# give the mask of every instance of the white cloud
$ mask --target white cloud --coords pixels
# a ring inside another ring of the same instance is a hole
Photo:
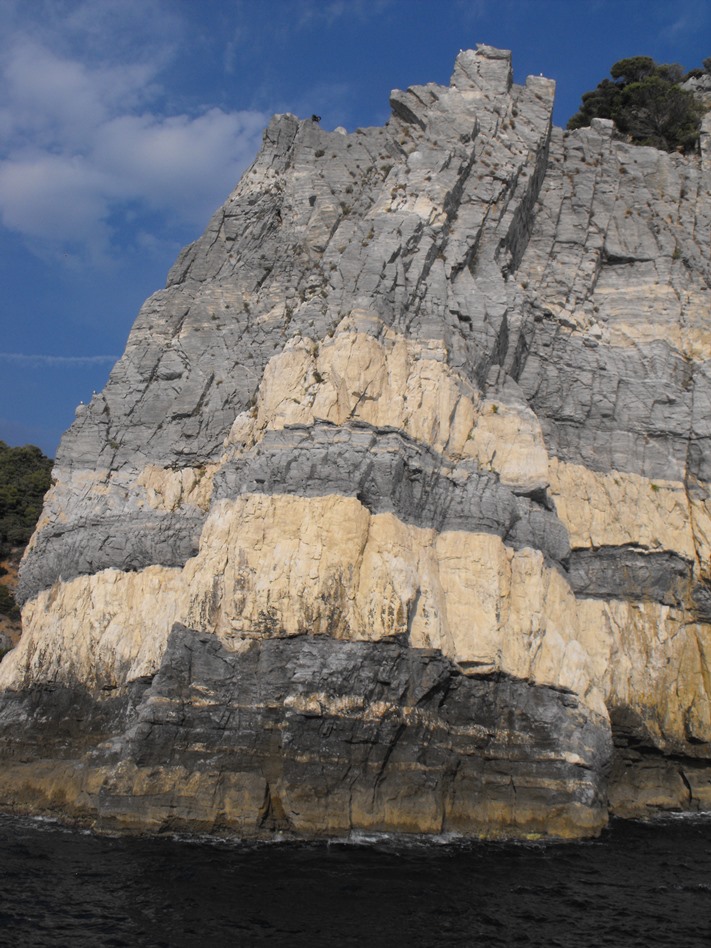
[[[25,236],[51,242],[71,241],[80,243],[92,239],[105,238],[105,219],[108,213],[110,182],[87,158],[79,155],[54,155],[48,152],[38,151],[34,154],[6,159],[0,163],[0,212],[4,226],[21,233]]]
[[[686,14],[683,14],[674,20],[669,26],[667,31],[670,37],[675,37],[686,32],[691,28],[696,28],[696,21],[692,21]]]
[[[158,15],[164,7],[159,2],[137,3],[130,0],[95,0],[91,3],[38,5],[47,12],[47,22],[22,20],[22,6],[14,5],[14,18],[0,15],[0,80],[5,90],[0,115],[0,220],[5,227],[20,233],[37,253],[71,244],[95,259],[122,238],[115,226],[129,208],[134,215],[147,212],[200,227],[231,189],[257,150],[268,115],[253,111],[226,111],[216,108],[166,112],[162,104],[168,92],[161,81],[161,71],[176,53],[175,22],[165,43],[158,29]],[[125,35],[139,36],[128,59]],[[111,29],[117,41],[111,57]],[[144,17],[146,32],[137,32]]]
[[[61,141],[65,146],[84,144],[88,134],[118,108],[129,108],[137,103],[151,73],[147,65],[131,64],[121,67],[90,68],[78,61],[58,57],[53,51],[34,42],[21,40],[12,47],[4,58],[3,71],[7,100],[10,104],[16,135],[31,134],[44,143]]]
[[[265,115],[257,112],[227,112],[214,108],[194,117],[183,115],[162,117],[149,114],[121,116],[103,124],[98,130],[93,155],[96,167],[101,169],[122,198],[143,200],[156,209],[170,209],[187,221],[202,220],[229,192],[236,182],[236,169],[245,167],[253,155],[265,123]]]
[[[328,26],[343,18],[354,18],[363,22],[380,17],[385,10],[391,5],[392,0],[302,0],[299,9],[298,27],[304,27],[315,21],[325,21]]]

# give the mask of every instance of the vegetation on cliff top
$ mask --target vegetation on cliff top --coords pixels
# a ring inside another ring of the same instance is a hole
[[[634,144],[649,145],[668,151],[692,151],[698,142],[700,124],[705,108],[691,92],[681,86],[689,76],[711,72],[711,58],[704,60],[704,68],[685,75],[679,64],[657,64],[651,57],[637,56],[618,61],[610,69],[611,79],[603,79],[594,90],[584,93],[580,109],[569,121],[567,127],[573,129],[589,126],[593,118],[613,119],[619,133]]]
[[[51,482],[52,459],[47,458],[36,446],[11,447],[0,440],[0,559],[6,558],[13,549],[24,547],[29,541],[42,509],[43,498]],[[15,618],[18,613],[12,594],[5,586],[0,586],[0,613]]]

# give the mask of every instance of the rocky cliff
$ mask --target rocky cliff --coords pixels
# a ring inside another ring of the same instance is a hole
[[[249,836],[278,829],[308,835],[368,830],[572,836],[596,833],[609,815],[711,806],[711,262],[711,168],[707,133],[696,157],[620,143],[608,121],[569,134],[551,126],[554,84],[540,77],[513,85],[509,53],[481,46],[458,56],[449,87],[431,84],[391,93],[392,116],[385,127],[331,132],[287,114],[272,119],[259,155],[199,240],[180,255],[164,288],[145,303],[104,391],[83,407],[62,442],[44,512],[21,571],[24,637],[0,665],[0,800],[7,806],[64,812],[106,827],[231,829]]]

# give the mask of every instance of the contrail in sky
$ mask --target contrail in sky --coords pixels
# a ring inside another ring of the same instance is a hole
[[[118,357],[114,355],[74,356],[60,356],[37,354],[27,354],[0,352],[0,361],[12,362],[32,367],[47,366],[64,366],[68,367],[113,362],[117,361]]]

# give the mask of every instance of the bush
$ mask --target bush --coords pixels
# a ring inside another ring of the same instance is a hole
[[[36,446],[10,447],[0,440],[0,557],[6,556],[13,547],[26,545],[33,531],[42,509],[43,498],[51,483],[52,462]]]
[[[9,589],[5,585],[0,585],[0,614],[7,616],[11,619],[16,620],[20,620],[20,611]]]
[[[569,120],[567,128],[574,129],[590,125],[594,117],[613,119],[619,133],[635,144],[649,145],[669,151],[680,150],[689,151],[695,148],[698,141],[700,122],[705,110],[691,92],[680,86],[685,77],[682,68],[676,64],[657,64],[651,57],[638,56],[620,60],[609,69],[613,80],[603,79],[594,90],[583,94],[580,110]]]

